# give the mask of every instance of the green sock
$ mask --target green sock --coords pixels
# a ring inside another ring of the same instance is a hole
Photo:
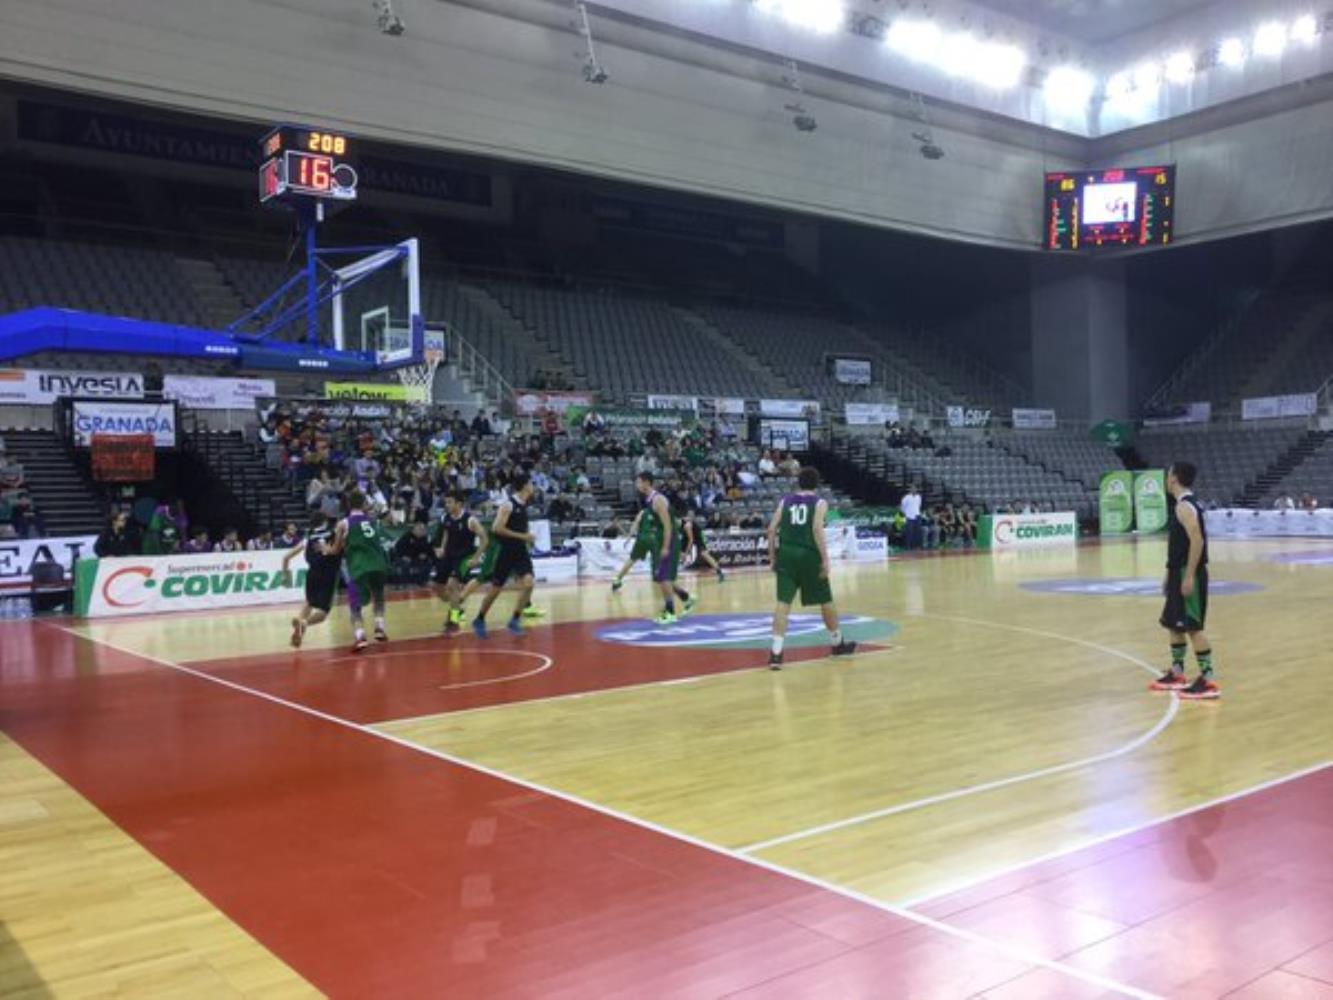
[[[1186,643],[1173,644],[1170,646],[1171,652],[1171,668],[1173,673],[1183,673],[1186,656],[1188,647]]]
[[[1201,675],[1207,678],[1211,678],[1213,672],[1211,650],[1196,651],[1195,656]]]

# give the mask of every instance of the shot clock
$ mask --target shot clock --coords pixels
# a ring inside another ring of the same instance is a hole
[[[261,140],[261,164],[259,174],[260,201],[264,203],[272,201],[293,202],[310,199],[352,200],[356,199],[358,178],[355,166],[355,141],[341,133],[306,127],[285,125],[276,127]]]

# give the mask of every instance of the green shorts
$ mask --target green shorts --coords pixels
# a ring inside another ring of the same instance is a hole
[[[777,599],[779,603],[791,604],[799,592],[803,606],[831,604],[833,600],[830,581],[821,575],[821,560],[819,552],[813,549],[794,548],[778,552],[776,569],[777,587]]]
[[[483,583],[489,581],[494,574],[499,552],[499,545],[494,543],[487,546],[479,561],[474,556],[472,560],[472,566],[475,567],[474,576]]]
[[[353,579],[362,605],[369,603],[383,604],[387,578],[387,574],[381,571],[373,571]]]
[[[653,581],[657,583],[675,583],[678,577],[681,552],[678,540],[678,536],[674,536],[670,550],[663,558],[660,543],[653,547],[650,554],[653,561],[651,569]]]
[[[655,550],[650,541],[640,539],[636,539],[630,553],[630,557],[633,562],[638,562],[651,556]]]

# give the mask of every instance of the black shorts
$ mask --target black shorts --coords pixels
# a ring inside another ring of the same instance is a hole
[[[533,575],[534,569],[531,556],[526,547],[517,547],[501,546],[490,581],[493,585],[502,586],[511,578],[529,576]]]
[[[339,568],[336,564],[328,568],[313,567],[308,570],[305,582],[305,601],[312,608],[328,613],[334,601],[339,580]]]
[[[693,533],[694,546],[698,555],[701,556],[709,551],[707,540],[705,534],[702,530],[696,529]]]
[[[462,564],[465,557],[461,556],[456,557],[446,554],[446,556],[436,560],[433,578],[435,583],[442,585],[447,584],[451,579],[462,580],[463,576]]]
[[[1196,573],[1194,593],[1187,599],[1180,593],[1184,569],[1180,568],[1168,569],[1166,584],[1165,603],[1160,622],[1163,627],[1175,632],[1193,633],[1205,630],[1208,600],[1208,573],[1206,567],[1200,567]]]

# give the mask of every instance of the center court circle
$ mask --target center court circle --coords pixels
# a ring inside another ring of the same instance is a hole
[[[1031,581],[1020,584],[1021,588],[1034,592],[1094,596],[1162,597],[1163,579],[1145,578],[1068,578],[1062,579]],[[1251,593],[1263,590],[1261,585],[1243,581],[1209,580],[1209,596]]]
[[[767,649],[771,638],[772,614],[695,614],[673,625],[657,626],[649,622],[627,621],[603,627],[596,632],[597,639],[603,642],[643,647],[668,647],[718,649]],[[787,648],[807,648],[825,645],[829,642],[820,614],[794,613],[790,616],[786,644]],[[864,643],[888,640],[898,632],[896,623],[867,616],[852,615],[841,618],[842,631],[847,639]]]

